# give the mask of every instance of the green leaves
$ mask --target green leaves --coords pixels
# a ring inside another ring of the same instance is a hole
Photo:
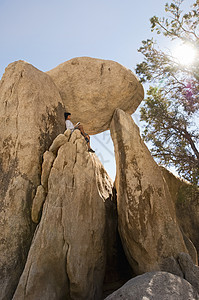
[[[199,22],[199,17],[198,15],[199,5],[197,1],[193,6],[191,11],[183,15],[182,11],[180,7],[183,2],[184,1],[174,1],[170,4],[166,3],[165,7],[165,11],[168,15],[168,17],[158,18],[157,16],[153,16],[150,20],[151,26],[151,32],[155,31],[157,34],[161,34],[161,32],[164,36],[168,36],[172,39],[174,39],[178,38],[182,40],[189,38],[189,35],[193,35],[193,38],[196,34],[196,32],[198,28]]]

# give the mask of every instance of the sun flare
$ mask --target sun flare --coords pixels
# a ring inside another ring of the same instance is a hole
[[[182,44],[175,47],[172,52],[172,55],[177,63],[187,66],[193,64],[194,61],[196,56],[196,51],[194,47],[188,44]]]

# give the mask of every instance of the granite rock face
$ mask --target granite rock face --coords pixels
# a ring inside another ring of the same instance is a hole
[[[33,224],[31,220],[31,208],[32,202],[36,189],[40,182],[41,164],[42,155],[59,132],[64,130],[64,123],[59,118],[63,118],[63,105],[58,91],[50,76],[38,70],[30,64],[22,61],[12,63],[8,66],[0,82],[0,121],[1,125],[0,136],[0,236],[0,299],[10,299],[13,294],[24,266],[34,230]]]
[[[197,253],[199,253],[199,234],[198,236],[199,228],[199,190],[188,182],[177,177],[166,169],[161,167],[163,174],[169,188],[173,201],[175,205],[177,218],[179,224],[181,228],[186,235],[193,243],[197,250]]]
[[[89,134],[95,134],[109,129],[112,116],[116,108],[120,108],[132,115],[144,97],[144,91],[142,86],[135,75],[131,71],[114,61],[98,59],[86,57],[80,57],[72,59],[61,64],[55,68],[47,72],[52,78],[59,90],[67,111],[72,113],[71,119],[74,123],[81,122]]]
[[[177,259],[180,266],[181,270],[183,274],[183,278],[187,280],[188,282],[192,284],[192,285],[197,291],[199,294],[199,267],[193,263],[192,259],[191,258],[188,254],[184,253],[180,253]]]
[[[106,220],[105,203],[112,193],[112,181],[95,155],[88,152],[86,142],[78,130],[73,132],[71,138],[59,147],[56,157],[51,167],[48,179],[48,189],[47,196],[44,203],[41,220],[37,228],[29,253],[26,265],[13,299],[23,300],[38,299],[101,299],[106,262],[105,236],[106,228]]]
[[[185,299],[198,299],[199,286],[198,281],[199,271],[196,265],[197,255],[195,248],[189,238],[197,245],[198,221],[198,211],[194,212],[197,202],[195,197],[193,208],[188,208],[194,202],[181,200],[181,183],[170,178],[154,161],[140,137],[138,129],[129,115],[137,108],[143,97],[143,88],[131,72],[115,62],[88,58],[76,58],[61,65],[45,74],[26,62],[19,61],[9,65],[0,82],[0,119],[1,123],[0,144],[0,299],[5,300],[57,300],[61,299],[76,300],[99,300],[120,287],[128,280],[138,274],[150,271],[166,271],[146,274],[135,278],[129,282],[121,289],[113,294],[110,299],[127,299],[133,295],[135,299]],[[73,122],[81,121],[88,133],[97,133],[110,128],[115,148],[117,169],[115,186],[95,154],[88,152],[87,144],[79,130],[63,132],[65,128],[63,112],[68,110],[72,113]]]
[[[153,300],[187,300],[187,299],[198,300],[199,296],[195,288],[187,281],[175,275],[166,272],[162,272],[150,272],[143,275],[138,276],[130,280],[122,287],[107,297],[106,300],[120,300],[129,299],[138,300],[142,299]]]
[[[156,270],[161,270],[165,258],[172,257],[176,258],[179,252],[188,252],[184,243],[182,235],[176,220],[175,210],[173,202],[166,183],[158,166],[153,159],[149,151],[140,137],[139,130],[130,116],[118,108],[114,114],[111,124],[111,134],[114,144],[116,159],[116,183],[118,210],[118,216],[119,230],[125,252],[129,262],[136,274],[140,274],[146,272]]]
[[[31,215],[32,221],[37,224],[39,221],[41,214],[42,207],[46,197],[46,193],[44,187],[41,185],[39,185],[37,189],[37,191],[35,197],[34,197],[32,206]]]

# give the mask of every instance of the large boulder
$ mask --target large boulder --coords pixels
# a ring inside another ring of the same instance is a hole
[[[138,276],[130,280],[123,286],[112,294],[107,297],[106,300],[124,300],[128,299],[137,300],[143,299],[152,300],[188,300],[186,299],[198,300],[199,296],[196,289],[187,281],[175,275],[165,272],[150,272],[143,275]]]
[[[22,61],[12,63],[8,66],[0,82],[0,122],[1,126],[0,135],[0,235],[0,299],[11,299],[24,266],[34,230],[33,224],[31,220],[31,207],[36,188],[40,183],[40,179],[42,154],[48,148],[52,141],[59,132],[64,130],[63,110],[63,105],[58,91],[50,76],[40,71],[31,65]]]
[[[175,208],[166,183],[159,167],[153,159],[149,151],[140,136],[138,127],[135,124],[130,115],[117,108],[114,114],[110,128],[115,150],[116,162],[116,183],[118,210],[118,226],[124,249],[130,264],[137,275],[138,274],[155,270],[162,270],[164,265],[164,259],[168,257],[176,257],[178,253],[187,251],[182,235],[176,220]]]
[[[41,220],[39,224],[31,246],[26,265],[13,299],[18,300],[49,299],[53,300],[62,299],[80,299],[84,300],[95,299],[101,299],[103,282],[106,262],[105,236],[106,228],[106,214],[105,203],[112,192],[112,181],[95,155],[88,152],[86,143],[79,131],[74,131],[70,139],[60,146],[57,152],[57,156],[54,161],[50,170],[48,180],[48,192],[44,204]]]
[[[86,131],[90,134],[95,134],[109,129],[110,124],[115,108],[120,108],[132,115],[144,97],[144,93],[143,88],[136,77],[132,72],[121,65],[113,61],[84,57],[80,57],[72,59],[61,64],[55,68],[47,72],[52,78],[59,90],[63,101],[67,110],[72,113],[72,121],[75,123],[79,121],[84,125]]]

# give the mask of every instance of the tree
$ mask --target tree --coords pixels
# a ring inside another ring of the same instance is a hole
[[[152,38],[142,42],[142,45],[138,51],[144,55],[144,61],[136,66],[136,72],[143,83],[148,82],[154,86],[149,86],[147,96],[141,109],[141,121],[145,121],[145,129],[143,135],[144,139],[152,145],[151,150],[152,154],[158,161],[167,166],[174,166],[180,175],[197,185],[199,181],[199,153],[198,149],[199,131],[197,128],[197,119],[199,115],[199,1],[193,4],[188,13],[183,13],[181,7],[184,0],[175,0],[170,4],[165,4],[165,10],[168,17],[160,18],[155,16],[150,19],[151,26],[151,30],[169,39],[171,44],[178,41],[182,44],[188,44],[195,48],[196,54],[194,63],[186,65],[176,59],[170,51],[166,50],[160,50],[157,44]]]

